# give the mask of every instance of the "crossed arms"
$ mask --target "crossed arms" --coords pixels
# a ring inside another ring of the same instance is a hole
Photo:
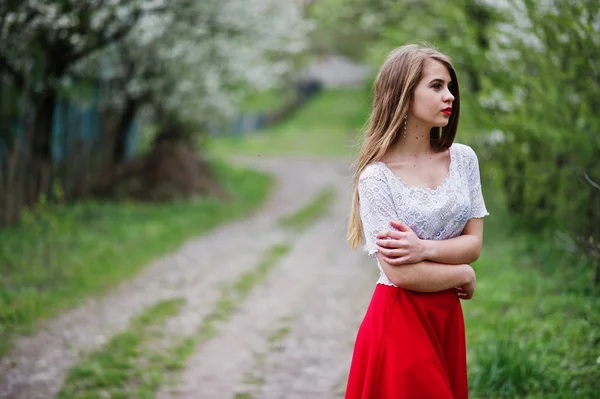
[[[462,299],[471,299],[475,289],[475,272],[469,264],[478,259],[481,250],[483,233],[483,218],[473,218],[468,221],[460,236],[445,240],[420,240],[409,227],[398,221],[391,221],[390,226],[398,230],[391,229],[379,232],[376,243],[378,248],[377,257],[388,279],[395,285],[403,288],[421,292],[437,292],[456,287],[458,291],[458,296]]]

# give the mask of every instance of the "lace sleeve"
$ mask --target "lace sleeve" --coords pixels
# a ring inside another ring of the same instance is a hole
[[[470,218],[481,218],[489,214],[486,208],[482,192],[478,159],[476,154],[470,147],[466,147],[469,149],[468,154],[468,175],[470,195],[471,205],[471,211]]]
[[[360,215],[363,226],[363,232],[365,237],[366,245],[369,257],[374,258],[377,251],[376,236],[379,232],[387,229],[391,229],[390,220],[398,220],[397,214],[389,185],[382,172],[371,165],[367,167],[360,177],[358,184]]]

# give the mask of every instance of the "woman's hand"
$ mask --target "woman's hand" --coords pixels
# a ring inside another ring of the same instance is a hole
[[[469,300],[473,297],[475,289],[476,283],[476,279],[474,275],[473,276],[473,280],[459,287],[457,287],[458,293],[458,297],[461,299],[465,300]]]
[[[396,266],[421,262],[425,259],[425,250],[423,242],[407,225],[399,221],[391,221],[390,225],[398,230],[386,230],[377,234],[377,239],[376,243],[378,247],[378,251],[383,255],[384,259],[389,265]]]

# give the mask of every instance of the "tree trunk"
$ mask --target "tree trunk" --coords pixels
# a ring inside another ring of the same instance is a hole
[[[114,143],[112,154],[112,167],[122,164],[125,160],[126,154],[126,146],[132,124],[136,115],[138,108],[138,101],[129,98],[126,103],[124,111],[121,115],[120,120],[116,128]]]
[[[193,131],[186,123],[182,122],[170,112],[159,109],[156,112],[160,122],[159,131],[153,142],[154,148],[162,142],[181,143],[190,146],[194,146],[194,136]]]
[[[48,89],[39,100],[34,102],[35,106],[35,119],[33,125],[33,130],[31,140],[31,169],[29,191],[27,203],[32,206],[39,198],[40,194],[48,194],[52,168],[52,128],[54,117],[54,111],[57,99],[56,91]]]

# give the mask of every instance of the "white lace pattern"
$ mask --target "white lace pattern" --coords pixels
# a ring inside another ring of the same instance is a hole
[[[469,219],[483,217],[489,215],[485,206],[481,188],[479,165],[475,152],[467,145],[455,143],[450,148],[450,162],[448,176],[436,189],[410,186],[406,184],[398,177],[382,162],[375,162],[367,166],[360,176],[358,184],[360,212],[368,255],[373,258],[377,252],[376,235],[381,231],[391,229],[390,220],[400,220],[409,226],[419,238],[429,240],[443,240],[460,235]],[[380,270],[380,276],[378,283],[393,286],[377,260],[377,265]]]

